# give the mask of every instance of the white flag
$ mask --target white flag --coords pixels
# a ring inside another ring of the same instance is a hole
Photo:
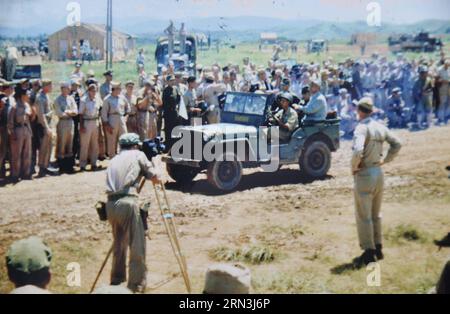
[[[180,102],[178,115],[183,118],[183,119],[188,120],[188,115],[186,106],[184,101],[184,97],[181,97],[181,101]]]

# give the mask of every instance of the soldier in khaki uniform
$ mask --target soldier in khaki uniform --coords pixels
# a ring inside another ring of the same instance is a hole
[[[35,101],[37,114],[37,120],[39,125],[40,141],[39,154],[38,159],[39,173],[39,177],[42,177],[46,175],[51,174],[48,170],[52,149],[52,139],[53,133],[51,129],[51,121],[53,113],[49,95],[52,91],[52,81],[43,78],[42,83],[42,89],[37,96]]]
[[[79,114],[80,116],[80,170],[85,172],[88,156],[91,166],[91,170],[94,171],[98,169],[97,165],[98,153],[98,135],[100,111],[101,105],[102,103],[98,94],[97,93],[97,87],[94,83],[88,87],[88,91],[86,95],[81,98]]]
[[[29,102],[30,92],[21,88],[20,86],[17,86],[14,95],[16,102],[10,109],[8,117],[8,132],[10,137],[11,165],[11,175],[13,182],[17,182],[21,178],[27,180],[31,179],[31,144],[32,137],[31,122],[33,115]]]
[[[160,183],[158,176],[155,174],[151,164],[143,153],[139,149],[140,142],[137,134],[128,134],[122,135],[119,141],[121,149],[120,153],[111,160],[107,172],[107,191],[108,201],[106,205],[106,209],[108,220],[111,223],[114,240],[113,247],[113,260],[111,274],[111,285],[119,285],[126,281],[126,260],[128,247],[130,248],[130,252],[128,272],[128,288],[134,292],[144,292],[146,284],[146,249],[144,225],[140,215],[138,203],[138,188],[141,178],[145,177],[156,184]]]
[[[106,133],[108,155],[111,160],[116,154],[119,137],[127,132],[126,121],[126,117],[130,111],[128,102],[121,93],[121,83],[113,82],[112,85],[112,93],[104,99],[101,115],[102,120]]]
[[[78,109],[74,98],[70,94],[70,84],[65,82],[61,83],[61,93],[55,100],[54,107],[55,113],[59,120],[57,124],[57,148],[56,148],[58,163],[60,168],[60,172],[66,172],[70,173],[73,172],[74,161],[73,150],[74,122],[72,118],[78,114]]]
[[[285,143],[289,141],[293,132],[299,127],[298,115],[295,110],[291,107],[293,100],[293,96],[289,93],[282,93],[279,97],[282,110],[276,113],[272,119],[271,119],[274,124],[278,125],[280,129],[279,132],[279,136],[280,142]]]
[[[8,121],[8,116],[9,110],[14,102],[12,96],[13,92],[13,88],[11,83],[3,80],[1,82],[1,86],[3,94],[2,99],[2,107],[0,110],[0,178],[6,178],[5,160],[7,155],[9,151],[9,142],[7,126]]]
[[[401,145],[398,139],[383,125],[371,118],[374,106],[373,102],[371,98],[363,98],[358,105],[358,113],[360,121],[354,133],[353,153],[351,165],[355,183],[354,192],[355,196],[356,218],[360,246],[364,251],[363,255],[354,261],[356,266],[362,267],[376,261],[384,258],[382,251],[382,233],[381,208],[384,185],[384,176],[381,166],[393,160],[397,155],[401,149]],[[383,153],[383,142],[389,143],[390,147],[386,157],[382,161]]]
[[[100,86],[99,91],[100,96],[102,103],[106,97],[111,94],[111,83],[113,79],[113,71],[109,70],[105,72],[104,71],[105,82]],[[106,137],[106,132],[103,124],[101,123],[100,122],[99,131],[98,141],[99,149],[99,159],[102,160],[106,159],[107,148]]]
[[[9,280],[14,284],[15,288],[10,294],[48,294],[52,293],[46,289],[51,280],[50,265],[51,267],[52,251],[39,237],[29,237],[29,238],[17,241],[11,245],[6,254],[6,266]]]
[[[134,82],[130,81],[129,81],[125,84],[126,90],[124,96],[128,103],[130,110],[129,114],[127,118],[127,131],[131,133],[138,133],[137,111],[137,98],[135,94],[134,93],[134,86],[135,86]]]

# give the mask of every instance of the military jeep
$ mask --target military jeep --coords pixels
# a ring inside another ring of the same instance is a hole
[[[181,184],[190,184],[199,173],[206,171],[208,181],[216,188],[222,191],[232,191],[238,186],[241,180],[244,168],[255,168],[267,166],[276,158],[277,166],[275,171],[284,165],[298,164],[302,173],[313,180],[325,177],[331,167],[331,152],[338,151],[340,143],[339,120],[333,119],[311,122],[301,122],[299,128],[294,131],[289,141],[275,143],[259,128],[266,126],[271,127],[269,118],[277,106],[277,98],[273,95],[234,92],[227,93],[221,114],[221,124],[181,127],[179,134],[173,134],[178,139],[167,156],[163,157],[168,173],[172,179]],[[216,153],[217,147],[222,147],[219,153],[221,158],[207,159],[202,152],[198,153],[198,148],[201,143],[201,148],[213,147],[210,152]],[[189,137],[188,142],[192,147],[179,146],[184,137]],[[244,153],[235,153],[238,146],[245,149]],[[261,150],[261,146],[265,146],[267,151]],[[192,149],[196,144],[197,150]]]

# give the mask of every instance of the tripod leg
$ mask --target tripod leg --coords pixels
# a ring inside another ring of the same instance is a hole
[[[106,264],[110,257],[113,251],[113,247],[115,247],[112,245],[109,251],[106,256],[104,261],[100,269],[92,286],[90,292],[91,293],[93,292],[98,281],[106,265]]]

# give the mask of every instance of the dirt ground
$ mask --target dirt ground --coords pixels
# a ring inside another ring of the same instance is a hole
[[[356,271],[346,269],[345,264],[360,253],[357,241],[352,192],[353,180],[349,173],[351,142],[343,142],[339,151],[333,155],[333,164],[328,179],[309,183],[300,176],[296,166],[286,167],[277,173],[266,173],[256,170],[248,170],[241,185],[236,192],[224,195],[218,194],[208,186],[204,175],[199,176],[192,187],[182,190],[173,183],[168,183],[167,188],[173,210],[176,214],[183,250],[186,256],[194,292],[201,293],[207,266],[216,262],[211,253],[217,249],[236,250],[248,247],[259,247],[271,251],[275,259],[259,265],[247,264],[252,270],[253,293],[426,293],[436,282],[449,252],[444,250],[439,252],[432,242],[450,232],[450,181],[445,168],[450,162],[450,126],[420,132],[396,131],[404,146],[399,158],[385,167],[386,187],[383,207],[386,259],[381,262],[381,287],[368,287],[366,278],[370,272],[365,269]],[[87,293],[111,243],[110,226],[98,220],[94,205],[99,200],[104,200],[105,172],[88,173],[40,179],[15,185],[0,185],[0,293],[6,293],[13,288],[8,281],[3,261],[8,246],[15,240],[36,234],[46,240],[54,252],[50,290],[60,293]],[[142,195],[143,200],[152,200],[150,223],[152,240],[147,245],[148,285],[147,293],[185,293],[182,278],[177,277],[178,269],[154,201],[154,193],[148,184]],[[66,279],[70,272],[66,266],[73,262],[79,263],[81,272],[81,287],[68,287]],[[110,262],[100,279],[100,286],[108,283]]]

